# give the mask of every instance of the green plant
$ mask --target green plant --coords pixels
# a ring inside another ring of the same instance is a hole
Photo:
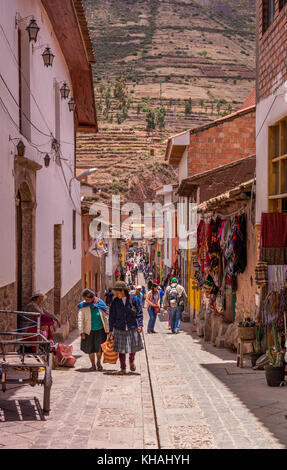
[[[263,330],[261,326],[261,325],[257,324],[255,329],[256,345],[256,352],[259,353],[261,352],[261,343],[263,335]]]
[[[284,353],[281,349],[278,339],[278,334],[277,330],[276,323],[274,320],[272,323],[272,332],[274,344],[274,351],[271,346],[269,346],[267,354],[268,354],[269,360],[271,365],[275,367],[282,367],[284,363]]]
[[[161,131],[162,130],[165,128],[165,122],[166,110],[164,106],[162,106],[156,109],[156,123]]]
[[[156,128],[155,115],[154,111],[151,109],[150,108],[147,112],[146,119],[146,129],[148,132],[155,129]]]
[[[191,114],[192,112],[192,99],[190,98],[187,100],[185,100],[185,114],[186,116]]]

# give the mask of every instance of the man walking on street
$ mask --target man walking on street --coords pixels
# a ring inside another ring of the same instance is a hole
[[[179,331],[180,325],[183,311],[188,299],[184,287],[178,284],[177,278],[171,278],[171,285],[167,287],[164,297],[163,302],[163,309],[169,309],[170,316],[171,332],[177,334]]]

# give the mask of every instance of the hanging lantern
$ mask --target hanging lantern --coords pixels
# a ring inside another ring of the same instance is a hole
[[[19,141],[16,148],[17,148],[17,156],[22,157],[24,156],[25,152],[25,147],[24,143],[20,140]]]
[[[68,103],[69,109],[70,112],[74,112],[76,107],[76,104],[73,98],[72,97]]]
[[[44,65],[48,67],[51,66],[52,68],[54,57],[55,57],[53,53],[51,51],[49,47],[46,47],[46,48],[42,55],[44,63]]]
[[[44,158],[45,167],[49,167],[50,162],[51,158],[50,158],[49,154],[46,154]]]
[[[64,82],[63,86],[60,88],[61,98],[66,99],[68,98],[70,93],[70,89],[66,82]]]
[[[35,19],[33,17],[30,21],[30,23],[28,27],[27,25],[26,31],[28,32],[29,38],[29,42],[34,41],[36,44],[38,33],[40,29],[37,24]]]

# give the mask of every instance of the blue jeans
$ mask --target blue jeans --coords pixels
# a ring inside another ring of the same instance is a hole
[[[150,307],[152,306],[148,307],[148,312],[150,319],[148,323],[147,331],[154,331],[154,329],[157,317],[157,314],[154,313],[154,307]]]
[[[170,307],[170,320],[171,328],[172,332],[179,331],[182,316],[183,308],[185,307],[181,306],[178,306],[174,308]]]

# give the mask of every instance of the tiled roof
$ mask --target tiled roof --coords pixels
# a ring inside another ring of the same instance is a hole
[[[82,38],[86,48],[88,59],[90,63],[94,63],[96,62],[92,43],[90,36],[87,22],[85,14],[82,0],[72,0],[80,28],[82,36]]]
[[[254,88],[251,92],[250,94],[244,103],[242,109],[244,109],[251,106],[255,106],[256,104],[256,88]]]

